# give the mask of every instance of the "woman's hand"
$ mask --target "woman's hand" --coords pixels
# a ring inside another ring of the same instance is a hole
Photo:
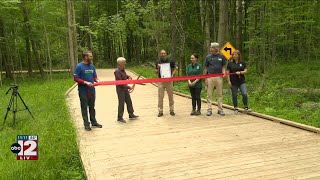
[[[231,89],[232,85],[231,81],[228,81],[228,84]]]

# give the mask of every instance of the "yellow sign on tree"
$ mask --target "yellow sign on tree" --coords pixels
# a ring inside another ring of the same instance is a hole
[[[220,49],[220,53],[224,55],[227,60],[228,60],[230,59],[232,54],[236,49],[228,42]]]

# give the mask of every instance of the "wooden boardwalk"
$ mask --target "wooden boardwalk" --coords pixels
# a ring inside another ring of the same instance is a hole
[[[103,125],[103,129],[94,129],[90,132],[84,131],[80,110],[79,99],[77,93],[77,88],[71,91],[68,97],[69,106],[77,129],[81,156],[88,179],[110,180],[115,179],[126,179],[130,180],[139,179],[226,179],[297,179],[320,180],[320,135],[315,133],[276,123],[242,113],[235,115],[232,111],[225,109],[226,116],[222,117],[216,114],[210,117],[205,116],[206,103],[202,103],[203,109],[201,116],[190,116],[191,99],[174,95],[176,117],[169,116],[167,95],[164,99],[164,117],[157,118],[157,88],[150,84],[144,86],[136,85],[135,91],[131,94],[136,114],[140,116],[139,120],[129,121],[125,109],[125,116],[126,124],[120,124],[116,122],[117,112],[117,98],[114,86],[102,86],[96,88],[97,94],[96,104],[97,120]],[[101,80],[113,80],[113,70],[98,70],[98,75]]]

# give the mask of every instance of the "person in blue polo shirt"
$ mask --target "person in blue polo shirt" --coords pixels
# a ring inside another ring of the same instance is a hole
[[[88,120],[88,108],[89,106],[90,119],[91,125],[94,127],[102,128],[102,125],[98,123],[95,117],[95,100],[96,96],[95,91],[93,84],[98,81],[96,70],[93,64],[93,56],[91,51],[84,51],[82,54],[83,61],[76,66],[74,73],[74,79],[78,84],[78,91],[80,100],[82,116],[84,123],[85,130],[90,131],[91,129],[90,124]]]
[[[223,93],[222,94],[223,82],[223,78],[225,77],[225,67],[227,63],[227,61],[223,55],[219,53],[219,44],[215,42],[214,42],[210,44],[210,54],[206,56],[204,68],[204,74],[220,74],[220,73],[224,74],[222,77],[212,77],[205,79],[205,83],[207,87],[207,106],[208,104],[207,116],[211,116],[212,114],[212,96],[214,88],[216,89],[217,95],[218,109],[217,113],[222,116],[226,115],[225,114],[222,107]]]

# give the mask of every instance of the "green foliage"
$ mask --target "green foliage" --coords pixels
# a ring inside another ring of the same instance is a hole
[[[155,70],[154,68],[147,64],[140,66],[127,67],[131,70],[137,73],[142,76],[146,77],[147,78],[156,78],[158,77],[154,70]]]
[[[2,139],[0,145],[0,170],[2,179],[84,179],[84,172],[82,168],[77,142],[76,131],[70,116],[66,103],[65,92],[74,82],[65,74],[54,75],[54,81],[47,82],[39,77],[31,78],[23,80],[18,80],[19,90],[20,94],[34,116],[36,120],[33,120],[27,111],[21,111],[17,113],[17,125],[16,129],[11,129],[12,119],[12,112],[9,113],[5,129],[0,132]],[[35,161],[17,161],[15,155],[10,151],[10,147],[16,140],[16,135],[37,134],[39,137],[39,160]],[[7,104],[11,95],[11,91],[7,96],[3,95],[10,86],[10,82],[6,81],[4,85],[0,89],[0,102],[1,100],[0,116],[2,120],[6,111]],[[22,103],[18,99],[18,108],[23,108]]]
[[[258,73],[256,71],[255,67],[249,67],[249,73],[246,77],[249,101],[249,105],[253,110],[253,111],[274,116],[313,126],[320,127],[320,108],[307,108],[303,106],[303,103],[308,103],[312,102],[316,103],[320,103],[320,96],[316,93],[287,93],[282,90],[285,88],[293,88],[320,89],[320,79],[315,77],[320,77],[319,70],[320,62],[312,61],[309,64],[294,62],[279,65],[267,70],[266,79],[261,90],[260,88],[263,77]],[[132,68],[132,70],[146,77],[155,77],[153,68],[139,67]],[[175,82],[174,85],[175,90],[186,94],[190,94],[186,82]],[[223,95],[223,102],[232,106],[231,92],[229,91]],[[241,99],[241,94],[238,97],[239,108],[243,106]],[[201,97],[206,99],[206,92],[203,87]],[[224,89],[228,89],[227,84],[224,82]]]
[[[246,46],[245,53],[248,57],[249,61],[255,64],[257,68],[257,72],[262,73],[271,66],[275,66],[275,59],[281,59],[282,62],[288,62],[299,58],[299,62],[305,61],[309,61],[312,59],[317,59],[319,55],[319,48],[315,44],[320,40],[318,35],[320,32],[318,27],[320,27],[319,21],[315,20],[319,18],[319,13],[317,13],[319,5],[318,1],[250,1],[248,9],[247,26],[247,33],[248,38],[245,41]]]

